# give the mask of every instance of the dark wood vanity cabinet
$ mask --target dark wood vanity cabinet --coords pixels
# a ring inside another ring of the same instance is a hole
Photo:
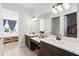
[[[39,47],[40,43],[32,39],[30,39],[30,48],[31,50],[35,50]]]
[[[41,41],[40,45],[39,56],[77,56],[77,55],[70,52],[66,51],[62,49],[49,44]]]

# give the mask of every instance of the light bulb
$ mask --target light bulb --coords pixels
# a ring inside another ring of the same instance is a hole
[[[32,20],[37,20],[36,16],[35,18],[32,18]]]
[[[57,8],[58,11],[61,12],[63,11],[63,9],[61,5],[58,5]]]
[[[57,10],[54,8],[50,11],[53,11],[51,12],[57,14]]]
[[[70,7],[71,6],[67,3],[64,3],[63,6],[67,11]]]

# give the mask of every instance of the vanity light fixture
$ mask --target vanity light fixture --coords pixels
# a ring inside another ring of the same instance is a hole
[[[63,10],[61,3],[60,5],[57,5],[57,10],[60,12],[64,11]]]
[[[58,3],[54,5],[53,6],[52,11],[55,15],[58,11],[61,12],[65,9],[68,10],[70,7],[71,6],[67,3]]]
[[[53,14],[54,13],[57,14],[57,12],[56,8],[53,7],[51,10]]]
[[[63,3],[63,6],[67,11],[70,7],[71,6],[67,3]]]
[[[38,20],[36,16],[33,16],[32,19],[33,20],[35,21]]]

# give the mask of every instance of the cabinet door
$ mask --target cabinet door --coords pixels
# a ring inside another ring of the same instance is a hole
[[[46,47],[42,45],[41,47],[40,45],[40,49],[39,54],[41,56],[49,56],[51,54],[49,52],[50,50],[46,48]]]
[[[25,44],[29,49],[30,47],[30,37],[26,35],[25,36]]]
[[[45,43],[41,42],[39,53],[40,56],[57,56],[58,54],[54,51],[52,51],[49,47],[48,45],[47,47],[47,43],[45,46]]]

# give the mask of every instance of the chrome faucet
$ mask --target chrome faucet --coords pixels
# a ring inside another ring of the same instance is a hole
[[[56,40],[61,40],[61,35],[57,35],[56,38]]]

